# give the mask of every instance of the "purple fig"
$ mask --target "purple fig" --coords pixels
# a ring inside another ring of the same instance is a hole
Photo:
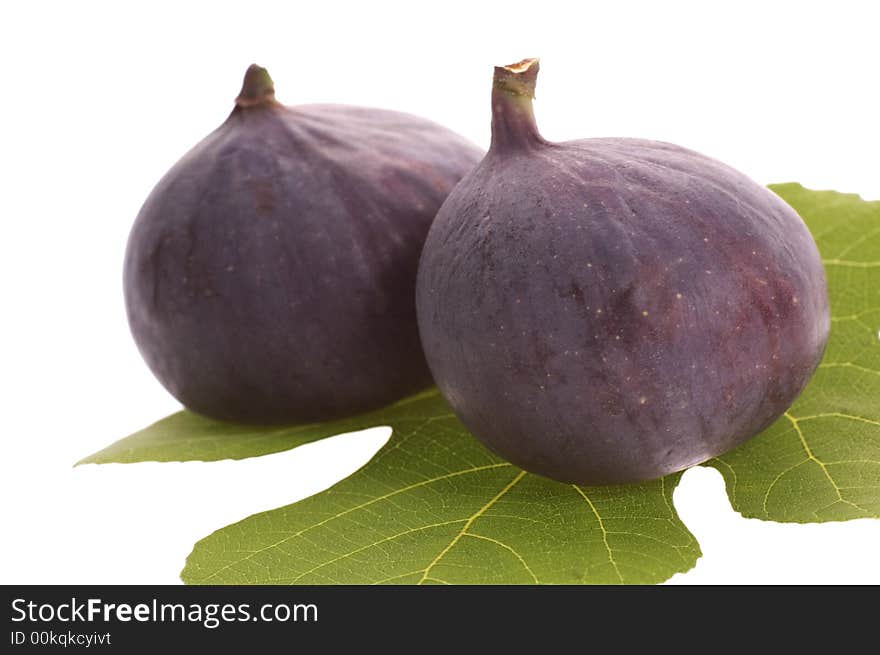
[[[417,285],[417,309],[423,346],[437,385],[463,423],[493,451],[522,468],[560,481],[590,485],[651,480],[704,461],[746,441],[781,415],[803,389],[823,355],[830,322],[825,277],[816,245],[799,215],[771,191],[724,164],[676,145],[645,140],[606,137],[551,144],[539,135],[532,108],[538,61],[527,60],[496,69],[492,95],[492,143],[486,158],[450,193],[433,224],[422,254]]]
[[[422,118],[386,110],[334,105],[283,106],[275,98],[272,81],[264,69],[251,65],[230,117],[182,158],[159,182],[141,209],[130,234],[124,265],[124,291],[130,327],[143,357],[162,384],[185,406],[207,416],[230,421],[268,424],[330,419],[376,408],[430,385],[431,379],[419,342],[414,303],[415,279],[420,251],[435,213],[451,189],[482,155],[475,146],[448,130]]]

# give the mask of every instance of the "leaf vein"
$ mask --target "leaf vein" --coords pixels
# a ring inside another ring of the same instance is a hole
[[[607,552],[608,558],[620,582],[623,583],[623,578],[616,562],[613,556],[612,550],[608,541],[608,533],[606,529],[602,518],[592,501],[582,489],[576,485],[571,485],[585,501],[595,516],[600,529],[603,543]]]
[[[462,536],[466,536],[474,538],[482,539],[497,545],[511,552],[519,561],[532,578],[535,584],[540,584],[540,583],[537,577],[523,557],[511,546],[496,539],[483,535],[471,532],[467,532]]]
[[[419,583],[419,585],[429,579],[430,572],[442,559],[460,540],[468,530],[473,523],[507,493],[526,475],[526,471],[521,471],[492,498],[472,515],[467,520],[461,530],[424,570],[423,576]]]

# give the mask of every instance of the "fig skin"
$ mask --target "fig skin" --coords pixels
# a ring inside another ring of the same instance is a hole
[[[419,341],[414,302],[415,279],[420,251],[436,211],[454,185],[481,159],[481,151],[458,135],[425,119],[393,111],[337,105],[283,106],[275,100],[273,85],[265,69],[251,66],[230,117],[190,151],[161,179],[140,210],[129,237],[124,265],[124,292],[130,328],[142,355],[160,382],[187,408],[210,417],[235,422],[269,424],[325,420],[375,409],[432,384]]]
[[[522,468],[564,482],[591,485],[634,482],[658,478],[722,454],[749,439],[780,416],[802,390],[822,358],[830,323],[825,277],[817,247],[800,216],[780,198],[727,165],[676,145],[645,140],[606,137],[552,144],[539,136],[531,108],[537,60],[497,69],[493,95],[493,143],[484,160],[451,192],[434,221],[422,254],[417,285],[417,308],[422,341],[436,384],[466,427],[494,452]]]

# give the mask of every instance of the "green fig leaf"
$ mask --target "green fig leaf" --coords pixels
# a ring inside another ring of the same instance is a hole
[[[327,490],[286,507],[258,514],[218,531],[197,543],[181,575],[185,582],[195,584],[510,584],[657,583],[692,567],[701,553],[697,544],[672,507],[672,494],[680,475],[638,485],[588,488],[558,483],[525,472],[491,454],[467,432],[438,393],[430,393],[386,411],[385,420],[394,429],[391,439],[363,468]]]
[[[165,462],[237,460],[280,452],[328,437],[388,424],[386,414],[418,400],[424,395],[432,396],[438,393],[432,389],[402,400],[386,408],[353,417],[328,422],[285,426],[260,426],[233,424],[211,419],[186,410],[171,415],[80,460],[77,464],[132,463],[150,461]]]
[[[722,473],[733,507],[746,517],[788,522],[819,522],[871,517],[880,518],[880,202],[866,202],[857,196],[827,191],[811,191],[797,184],[783,184],[770,187],[800,213],[816,239],[826,270],[831,304],[832,326],[825,356],[812,380],[787,413],[762,433],[734,451],[708,462]]]

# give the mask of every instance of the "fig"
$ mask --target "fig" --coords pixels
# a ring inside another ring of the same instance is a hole
[[[629,138],[595,138],[551,144],[538,133],[532,106],[538,63],[537,59],[495,69],[492,93],[492,144],[486,156],[456,187],[442,205],[423,248],[417,282],[417,310],[423,346],[436,384],[464,425],[495,453],[526,470],[565,482],[592,485],[633,482],[658,478],[724,453],[761,431],[784,412],[810,379],[824,351],[830,323],[824,268],[810,233],[796,212],[772,192],[725,164],[673,144]]]
[[[284,106],[275,99],[274,86],[266,70],[253,64],[246,73],[242,89],[228,118],[170,169],[148,196],[131,229],[124,262],[124,293],[130,328],[142,355],[160,382],[187,408],[210,417],[234,422],[270,424],[330,419],[377,408],[432,384],[419,340],[414,297],[419,254],[436,211],[454,185],[480,160],[483,152],[463,138],[428,120],[395,111],[327,104]]]

